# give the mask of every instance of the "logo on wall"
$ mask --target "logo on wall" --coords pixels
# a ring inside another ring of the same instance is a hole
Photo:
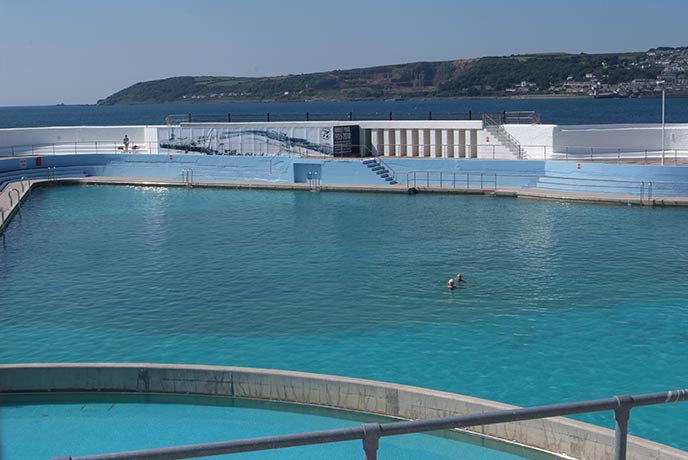
[[[329,140],[331,135],[331,131],[330,128],[322,128],[321,131],[321,139],[325,140]]]

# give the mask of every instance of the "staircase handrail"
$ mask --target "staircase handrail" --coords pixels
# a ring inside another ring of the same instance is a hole
[[[524,151],[519,141],[507,131],[504,126],[504,122],[506,118],[506,112],[500,114],[491,114],[487,113],[483,114],[483,122],[487,129],[494,127],[496,127],[497,131],[496,135],[499,140],[507,144],[507,148],[512,147],[517,150],[518,159],[525,159]],[[496,115],[500,118],[494,118]]]
[[[507,143],[517,148],[518,152],[518,159],[525,159],[526,157],[523,149],[519,141],[507,131],[504,125],[499,125],[498,130],[499,134],[505,138],[506,138]]]

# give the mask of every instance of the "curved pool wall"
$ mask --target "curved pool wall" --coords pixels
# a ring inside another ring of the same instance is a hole
[[[168,394],[207,395],[286,402],[350,410],[406,419],[421,419],[511,409],[515,407],[496,402],[455,394],[396,384],[326,375],[275,370],[214,366],[125,363],[117,364],[89,363],[30,364],[0,365],[0,393],[61,392],[126,392]],[[590,460],[614,458],[614,431],[560,417],[530,421],[473,427],[469,431],[568,457]],[[688,458],[688,453],[653,442],[630,436],[628,440],[628,460],[676,460]]]
[[[194,181],[281,184],[308,183],[308,173],[316,172],[322,185],[351,185],[381,187],[392,187],[358,159],[311,159],[287,156],[220,156],[196,154],[167,155],[131,154],[68,154],[62,155],[9,157],[0,159],[0,182],[21,178],[49,178],[94,176],[177,181],[182,181],[185,168],[191,168]],[[495,188],[493,176],[497,175],[496,188],[516,188],[537,190],[543,186],[537,180],[548,177],[568,178],[572,181],[560,184],[560,190],[579,192],[589,191],[586,180],[606,181],[653,182],[664,183],[661,189],[655,189],[654,196],[683,196],[687,194],[688,167],[675,166],[669,167],[640,165],[539,161],[455,159],[416,159],[388,158],[383,161],[393,171],[403,188],[415,185],[405,179],[417,173],[417,182],[422,185],[427,173],[436,174],[443,173],[447,184],[456,176],[457,187],[461,187],[467,173],[471,175],[471,188],[476,187],[481,173],[484,177],[486,187]]]

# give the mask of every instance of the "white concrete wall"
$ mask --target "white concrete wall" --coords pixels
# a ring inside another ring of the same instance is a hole
[[[554,150],[559,153],[588,153],[592,147],[594,152],[639,151],[649,150],[654,151],[661,150],[662,138],[662,125],[603,125],[581,126],[562,126],[558,128],[555,137]],[[664,147],[668,150],[678,149],[683,150],[688,150],[688,124],[665,125],[664,134]]]
[[[522,146],[528,159],[533,160],[543,160],[550,157],[555,141],[555,137],[559,127],[556,125],[504,125],[507,132],[515,138]]]
[[[477,151],[477,159],[496,160],[514,160],[518,158],[504,145],[491,133],[486,130],[481,130],[477,132],[477,140],[478,144]]]
[[[126,134],[130,141],[130,148],[137,144],[143,151],[148,151],[148,146],[157,143],[157,127],[133,126],[93,127],[89,126],[76,127],[17,128],[0,129],[0,156],[33,153],[39,154],[62,153],[75,153],[75,149],[83,153],[87,150],[93,154],[97,148],[100,153],[116,153],[118,146],[122,146],[122,140]]]
[[[394,120],[379,121],[327,122],[328,126],[348,125],[355,124],[361,127],[361,141],[376,154],[409,157],[448,157],[493,159],[513,159],[513,155],[504,147],[495,143],[496,139],[483,128],[482,121],[464,121]],[[661,125],[629,125],[558,126],[554,125],[504,125],[507,131],[518,140],[531,160],[550,159],[553,154],[576,153],[602,153],[657,151],[661,150],[662,132]],[[83,126],[79,127],[57,127],[0,129],[0,156],[33,153],[39,154],[60,153],[74,153],[75,143],[79,144],[79,153],[115,153],[125,134],[129,137],[131,146],[138,145],[142,147],[142,152],[157,152],[159,126],[125,126],[97,127]],[[679,150],[679,156],[688,156],[688,124],[666,124],[664,132],[664,146],[667,151]],[[302,128],[312,126],[323,126],[323,122],[299,122],[281,123],[269,123],[277,128]],[[255,123],[234,123],[234,127],[255,127]]]
[[[643,152],[647,150],[651,152],[661,151],[662,135],[661,125],[625,124],[627,125],[591,125],[569,126],[547,125],[505,125],[506,130],[519,141],[526,151],[528,159],[537,160],[549,159],[554,154],[588,154],[592,152],[593,156],[621,152]],[[688,124],[666,124],[664,131],[664,147],[666,151],[678,150],[681,157],[681,150],[684,157],[688,154]]]

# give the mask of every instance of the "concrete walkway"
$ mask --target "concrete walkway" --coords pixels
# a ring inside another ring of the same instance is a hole
[[[389,193],[402,193],[406,194],[421,193],[432,193],[493,196],[589,203],[646,206],[688,206],[688,197],[659,197],[641,200],[637,194],[631,195],[535,189],[529,188],[501,188],[495,189],[425,187],[421,186],[411,188],[403,184],[360,185],[328,184],[313,186],[307,183],[222,181],[194,181],[191,186],[196,187],[209,187],[247,189],[302,190]],[[144,178],[94,176],[70,179],[69,182],[93,184],[144,185],[177,186],[189,186],[184,181],[171,179],[167,180]]]

